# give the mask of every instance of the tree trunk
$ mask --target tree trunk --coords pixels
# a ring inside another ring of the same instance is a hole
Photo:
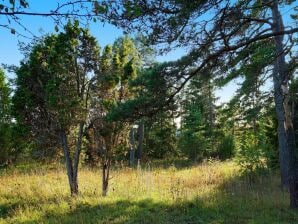
[[[292,119],[295,132],[296,147],[298,144],[298,128],[297,130],[298,126],[298,104],[295,102],[297,102],[297,98],[293,97],[292,106]]]
[[[290,76],[289,72],[286,65],[285,58],[283,42],[283,35],[274,37],[277,56],[275,64],[274,81],[275,96],[277,117],[278,117],[278,130],[280,157],[281,168],[282,178],[283,183],[289,184],[290,196],[290,203],[291,207],[296,208],[298,207],[298,179],[297,160],[295,140],[295,134],[294,130],[291,116],[290,112],[288,90],[288,83]],[[273,24],[272,29],[275,33],[283,30],[283,22],[278,7],[278,0],[276,0],[272,3],[272,7],[271,7],[274,25]]]
[[[108,160],[103,162],[102,171],[102,195],[103,197],[107,196],[108,191],[109,177],[110,165],[110,161],[108,158]]]
[[[59,134],[60,135],[60,139],[63,150],[66,163],[67,174],[70,188],[71,196],[74,196],[78,194],[78,185],[77,180],[78,179],[74,178],[73,166],[72,161],[70,154],[70,152],[68,146],[67,136],[64,130],[61,130]]]
[[[132,146],[129,153],[129,166],[133,166],[134,165],[135,157],[135,150]]]
[[[281,80],[280,76],[277,71],[277,66],[275,63],[274,68],[273,76],[274,86],[274,93],[275,107],[278,123],[278,133],[279,155],[280,166],[281,176],[281,180],[282,186],[288,188],[289,186],[288,172],[289,170],[289,151],[287,143],[286,132],[284,124],[285,123],[284,108],[283,104],[284,98],[281,88],[282,83]]]
[[[133,166],[134,165],[135,155],[135,141],[134,130],[135,129],[131,128],[130,133],[130,145],[129,160],[129,166]]]
[[[140,160],[142,159],[143,150],[144,134],[144,123],[145,122],[141,121],[138,128],[138,146],[137,155],[137,159]]]
[[[84,126],[84,122],[81,122],[79,126],[79,130],[76,145],[74,158],[73,171],[73,181],[75,185],[76,193],[77,195],[78,193],[78,168],[80,156],[81,149],[82,143],[83,132]]]

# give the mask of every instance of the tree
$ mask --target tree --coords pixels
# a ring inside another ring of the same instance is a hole
[[[176,125],[174,121],[174,115],[172,111],[163,111],[150,118],[144,118],[145,129],[144,142],[144,150],[147,158],[154,159],[164,159],[177,156],[178,155],[177,142],[177,130]]]
[[[65,30],[57,35],[51,35],[47,36],[33,44],[28,55],[30,56],[25,59],[17,70],[16,87],[14,98],[14,102],[15,108],[18,113],[17,119],[19,123],[28,126],[34,138],[44,143],[44,139],[49,139],[54,144],[60,144],[63,148],[71,194],[74,195],[78,194],[78,169],[84,133],[88,120],[90,104],[90,87],[94,81],[99,67],[99,47],[94,37],[92,37],[86,29],[80,28],[78,22],[73,23],[69,23],[65,26]]]
[[[177,1],[124,1],[105,1],[108,5],[108,16],[112,22],[129,31],[136,30],[147,35],[150,43],[155,44],[167,44],[163,50],[168,50],[176,46],[184,46],[192,49],[188,55],[174,63],[168,63],[160,74],[172,80],[171,91],[165,103],[171,102],[176,94],[181,91],[185,84],[196,75],[204,74],[203,70],[213,68],[238,55],[249,46],[256,42],[267,39],[273,39],[275,47],[275,73],[274,77],[275,101],[279,127],[278,129],[282,183],[290,185],[291,207],[298,207],[298,177],[295,147],[295,140],[292,123],[289,114],[287,99],[289,74],[286,67],[285,59],[286,51],[283,41],[284,35],[298,33],[298,28],[284,28],[279,8],[280,5],[289,1],[257,1],[253,0],[245,1]]]
[[[187,151],[191,159],[195,160],[199,159],[200,160],[207,157],[215,157],[219,155],[217,150],[218,150],[219,139],[218,139],[220,130],[217,124],[216,115],[216,104],[215,106],[216,99],[214,95],[215,84],[210,75],[212,72],[204,74],[204,76],[194,78],[185,89],[183,93],[181,119],[182,117],[181,132],[181,136],[180,140],[181,144],[181,150]]]
[[[228,74],[226,77],[220,80],[221,85],[236,78],[241,79],[240,87],[237,90],[235,95],[228,104],[228,108],[235,111],[233,115],[238,126],[236,132],[234,130],[234,134],[240,146],[240,155],[244,157],[239,159],[242,165],[247,161],[250,165],[244,166],[248,169],[253,161],[255,167],[261,166],[264,167],[269,164],[273,165],[274,154],[276,153],[274,141],[269,137],[273,134],[272,133],[268,133],[269,127],[274,126],[274,115],[272,115],[273,99],[273,92],[269,89],[264,88],[264,87],[272,77],[272,61],[274,61],[275,54],[272,41],[261,41],[246,48],[247,54],[243,51],[241,55],[247,55],[244,57],[236,58],[236,60],[241,60],[238,67],[233,69],[229,69]],[[252,169],[250,173],[256,170]]]
[[[11,104],[10,95],[10,91],[11,91],[6,81],[5,75],[3,70],[1,68],[0,73],[0,118],[1,123],[9,123],[10,121],[10,108]]]
[[[11,111],[10,113],[11,102],[10,93],[11,91],[6,81],[4,72],[1,68],[0,71],[0,150],[1,148],[0,165],[2,165],[8,163],[10,159],[11,153],[11,145],[12,138],[11,119]]]
[[[110,177],[110,170],[112,163],[116,156],[116,152],[122,151],[128,147],[128,137],[131,124],[118,115],[117,116],[114,112],[120,104],[125,102],[133,97],[134,93],[133,89],[129,86],[129,82],[135,79],[137,75],[138,69],[141,64],[141,60],[137,50],[132,40],[126,36],[115,41],[112,47],[109,45],[104,48],[100,61],[101,61],[101,65],[98,78],[92,89],[93,97],[91,101],[92,107],[93,108],[89,127],[92,129],[94,134],[95,150],[99,156],[102,168],[102,195],[106,196],[108,192],[109,181]]]
[[[204,124],[202,112],[200,107],[201,105],[193,103],[194,104],[190,104],[184,109],[185,113],[182,119],[182,123],[181,134],[179,141],[179,147],[181,150],[183,152],[191,159],[195,161],[200,160],[204,159],[202,158],[207,157],[206,152],[206,141],[202,132],[203,126]]]

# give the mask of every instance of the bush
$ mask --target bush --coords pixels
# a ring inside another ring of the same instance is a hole
[[[267,167],[267,162],[265,153],[268,146],[266,142],[262,136],[263,135],[255,135],[251,133],[247,133],[243,135],[243,138],[240,144],[240,149],[238,155],[238,164],[240,165],[242,173],[248,176],[249,180],[250,183],[255,181],[257,177],[259,174],[264,172],[264,171]]]

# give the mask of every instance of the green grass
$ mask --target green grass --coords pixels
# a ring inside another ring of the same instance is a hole
[[[24,172],[22,168],[16,168],[0,172],[0,223],[105,223],[109,224],[116,223],[209,223],[237,224],[242,223],[252,224],[257,223],[263,224],[284,223],[298,223],[298,212],[288,208],[288,193],[280,190],[279,183],[279,178],[277,174],[272,174],[260,177],[258,181],[250,186],[245,179],[240,177],[238,167],[232,162],[212,162],[190,167],[191,166],[176,168],[172,166],[161,166],[164,168],[154,168],[147,166],[141,170],[125,168],[112,171],[112,178],[110,182],[110,191],[106,198],[101,197],[101,181],[100,170],[83,168],[80,170],[79,177],[80,195],[76,198],[69,197],[69,191],[64,167],[54,168],[50,166],[30,168]]]

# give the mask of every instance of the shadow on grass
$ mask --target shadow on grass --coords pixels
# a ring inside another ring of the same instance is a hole
[[[298,215],[293,211],[264,208],[258,206],[239,204],[222,203],[210,205],[203,200],[197,199],[193,201],[176,203],[174,204],[156,203],[149,199],[136,202],[133,202],[125,200],[114,203],[95,206],[84,204],[78,205],[69,212],[65,214],[47,214],[39,220],[33,220],[24,223],[86,223],[127,224],[131,223],[135,224],[140,223],[146,224],[157,223],[199,223],[229,224],[254,223],[267,224],[278,223],[298,223]]]
[[[12,211],[20,204],[16,203],[2,203],[4,204],[0,204],[0,221],[2,217],[2,219],[4,219],[8,217],[9,217],[11,211]]]

